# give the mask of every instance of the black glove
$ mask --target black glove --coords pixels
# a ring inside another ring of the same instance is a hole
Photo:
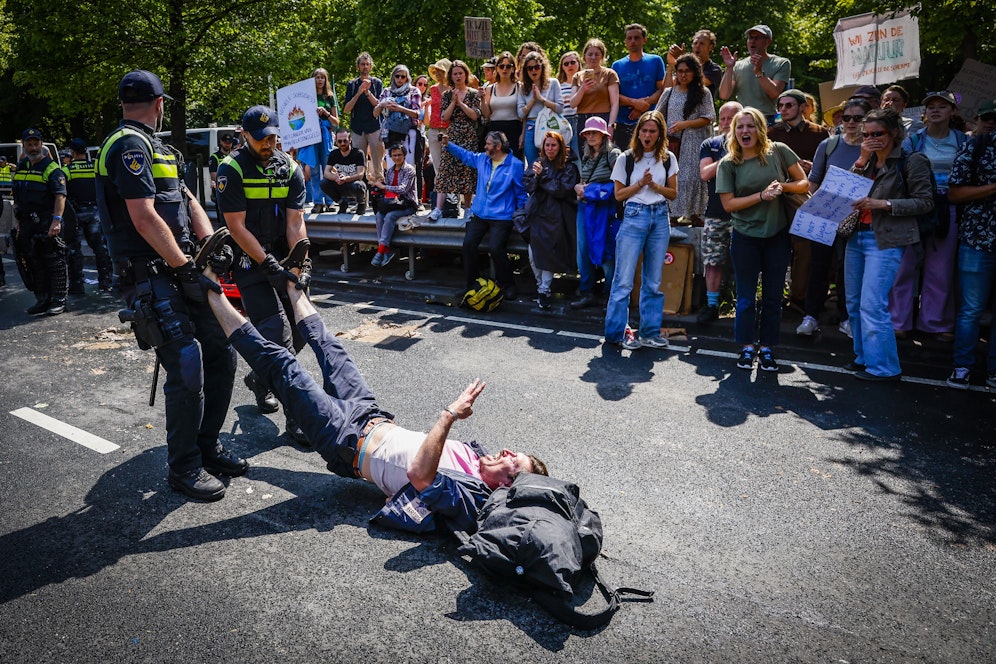
[[[296,281],[294,275],[284,268],[272,254],[267,254],[259,265],[266,276],[271,286],[279,291],[285,289],[288,280],[292,281]]]
[[[219,294],[223,294],[223,289],[217,282],[213,281],[198,271],[192,258],[185,264],[174,269],[174,273],[179,279],[185,298],[195,302],[206,302],[208,289]]]
[[[209,256],[207,260],[207,264],[216,275],[223,275],[230,271],[231,265],[234,260],[234,253],[231,247],[226,244],[224,244],[214,253]]]
[[[298,290],[306,290],[310,285],[312,277],[312,262],[310,258],[306,258],[302,263],[300,267],[300,273],[298,276],[298,280],[294,287]]]

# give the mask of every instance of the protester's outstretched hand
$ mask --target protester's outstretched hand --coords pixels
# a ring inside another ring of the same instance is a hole
[[[451,404],[450,408],[457,413],[459,419],[465,419],[469,417],[473,414],[473,404],[486,387],[486,383],[478,379],[474,379],[455,401]]]

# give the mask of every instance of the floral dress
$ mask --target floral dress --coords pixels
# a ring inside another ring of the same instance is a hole
[[[474,194],[477,181],[477,174],[474,168],[466,166],[448,151],[444,150],[438,175],[436,181],[436,191],[443,193]],[[478,141],[476,127],[477,119],[470,119],[458,106],[452,114],[448,131],[448,140],[459,146],[472,151],[477,151]],[[480,97],[478,91],[468,88],[464,102],[470,108],[480,113]],[[445,110],[453,101],[453,89],[443,92],[441,108]]]
[[[679,167],[676,199],[670,203],[670,213],[671,217],[702,216],[706,209],[708,201],[708,184],[701,179],[699,173],[699,149],[703,141],[712,135],[711,125],[672,133],[670,128],[675,122],[703,118],[715,119],[715,110],[711,94],[706,88],[702,102],[688,117],[684,117],[684,109],[687,93],[680,90],[675,86],[664,92],[656,110],[667,113],[666,121],[669,137],[681,139],[681,146],[678,162]]]

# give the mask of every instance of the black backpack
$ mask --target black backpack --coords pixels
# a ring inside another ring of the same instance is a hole
[[[603,538],[601,521],[597,513],[588,508],[575,484],[532,473],[520,473],[510,486],[496,489],[481,508],[477,520],[478,530],[472,535],[462,532],[455,533],[461,542],[459,554],[466,555],[496,578],[513,582],[531,595],[543,608],[560,621],[581,629],[593,629],[607,624],[619,608],[622,594],[635,594],[652,601],[653,592],[627,588],[612,589],[600,578],[594,563],[600,552]],[[586,571],[590,572],[609,606],[595,614],[582,613],[572,606],[574,594]]]

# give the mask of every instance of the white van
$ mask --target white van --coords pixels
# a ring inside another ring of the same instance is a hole
[[[23,156],[23,149],[20,142],[12,143],[0,143],[0,154],[6,157],[9,165],[16,166]],[[51,157],[57,164],[60,163],[57,146],[53,143],[44,143]],[[9,196],[11,192],[10,186],[0,185],[0,195]]]

